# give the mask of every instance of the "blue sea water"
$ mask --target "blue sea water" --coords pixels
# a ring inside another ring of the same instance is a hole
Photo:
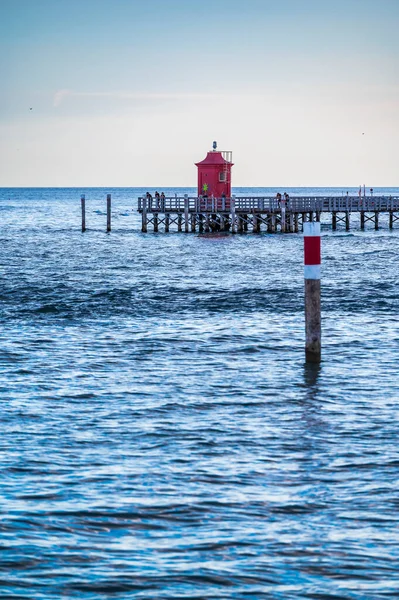
[[[0,333],[0,598],[15,599],[182,599],[375,600],[399,597],[399,385],[398,362],[399,340],[399,220],[390,232],[386,215],[380,218],[380,231],[360,231],[354,216],[352,231],[332,230],[326,219],[322,226],[322,280],[323,360],[320,366],[304,365],[303,252],[301,234],[247,235],[142,234],[136,204],[142,189],[23,189],[0,189],[1,246]],[[287,189],[290,195],[342,195],[347,189]],[[113,196],[112,233],[105,233],[106,192]],[[88,232],[80,232],[80,193],[86,194]],[[235,189],[237,195],[264,195],[277,189]],[[194,190],[163,190],[166,195]],[[393,188],[373,193],[399,193]]]

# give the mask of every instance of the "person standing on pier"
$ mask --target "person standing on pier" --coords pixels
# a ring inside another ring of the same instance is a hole
[[[161,192],[160,196],[161,206],[161,207],[164,212],[165,208],[165,196],[164,192]]]

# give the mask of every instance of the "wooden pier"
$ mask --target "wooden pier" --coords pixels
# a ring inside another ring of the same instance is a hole
[[[361,230],[365,229],[367,223],[371,223],[375,230],[379,229],[381,213],[387,215],[390,230],[394,227],[394,223],[399,220],[399,196],[337,197],[293,197],[285,201],[270,197],[237,197],[225,198],[191,197],[187,195],[180,197],[176,196],[157,199],[144,197],[138,198],[138,211],[142,216],[142,232],[147,232],[151,224],[154,232],[158,232],[162,226],[166,234],[174,226],[177,231],[204,233],[218,231],[237,233],[251,232],[258,233],[265,231],[269,233],[294,233],[302,230],[305,222],[319,221],[327,215],[334,231],[342,223],[346,231],[350,229],[352,214],[359,214],[358,222]]]

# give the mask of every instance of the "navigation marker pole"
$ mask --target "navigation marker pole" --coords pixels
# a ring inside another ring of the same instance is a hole
[[[320,295],[321,247],[320,226],[320,222],[308,222],[303,224],[304,236],[304,268],[305,290],[305,317],[306,339],[305,354],[306,352],[306,362],[319,363],[321,360],[321,310]]]
[[[107,194],[107,232],[110,232],[111,230],[111,194]]]
[[[81,196],[81,203],[82,221],[82,232],[85,232],[86,230],[86,221],[85,202],[85,196],[83,193]]]

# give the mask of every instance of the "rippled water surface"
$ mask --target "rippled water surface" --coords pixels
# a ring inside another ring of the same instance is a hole
[[[327,219],[322,226],[323,361],[320,367],[304,366],[302,234],[216,235],[141,233],[135,198],[144,190],[0,189],[1,246],[0,331],[1,436],[0,441],[0,597],[18,599],[301,599],[399,599],[399,465],[398,284],[399,224],[389,232],[387,215],[380,218],[381,229],[361,232],[353,216],[353,230],[332,232]],[[113,197],[113,231],[105,234],[105,192]],[[88,232],[80,233],[80,192],[86,192]],[[334,193],[330,190],[298,190],[303,194]],[[235,190],[259,195],[267,190]]]

